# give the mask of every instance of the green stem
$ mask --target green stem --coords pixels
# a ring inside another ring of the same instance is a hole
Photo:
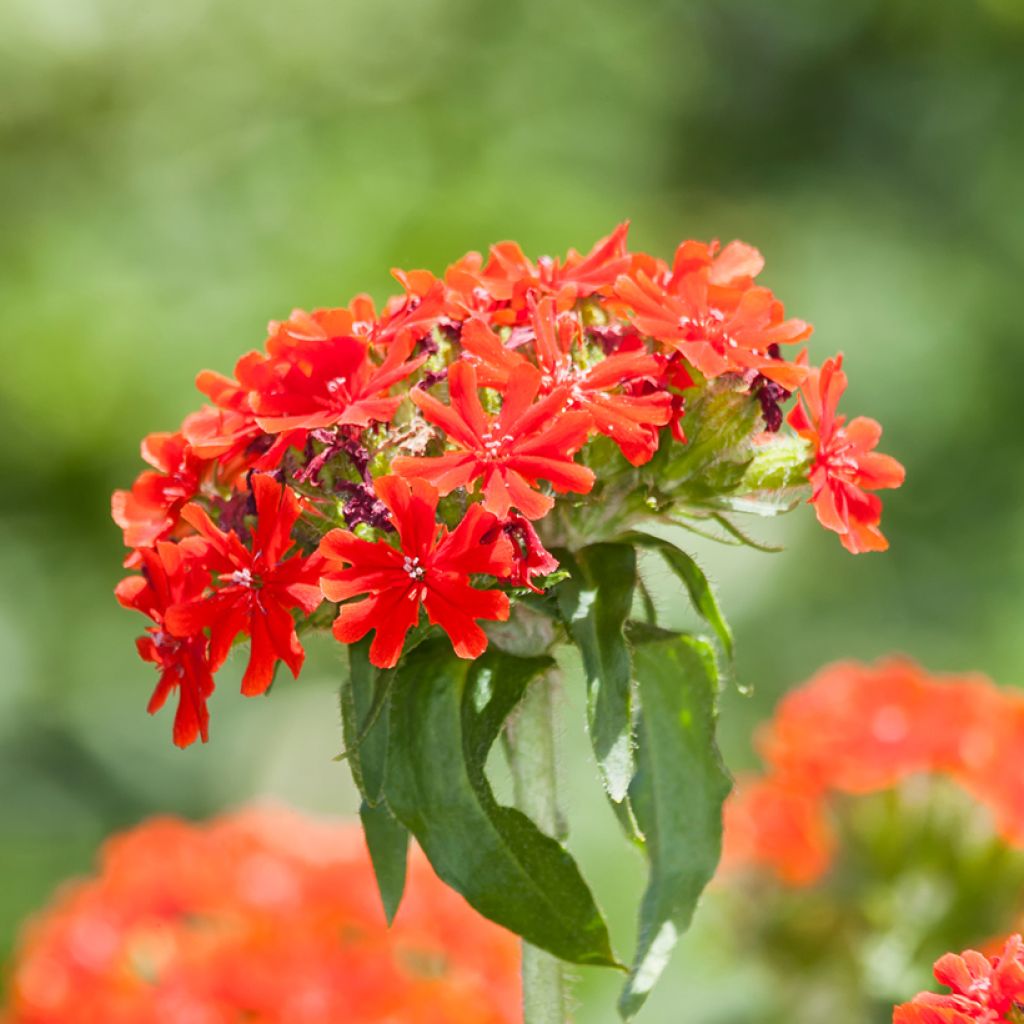
[[[561,829],[556,793],[556,770],[554,692],[558,677],[553,670],[532,683],[507,734],[516,806],[549,835],[558,836]],[[523,941],[522,948],[523,1024],[565,1024],[569,1021],[566,979],[562,962],[550,954]]]

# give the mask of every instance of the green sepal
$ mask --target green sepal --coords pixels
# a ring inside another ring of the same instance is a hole
[[[553,666],[550,657],[520,658],[492,650],[473,662],[455,658],[447,642],[428,642],[407,656],[399,668],[391,700],[391,738],[386,786],[387,805],[416,838],[439,877],[463,896],[478,912],[565,961],[583,964],[621,966],[612,953],[606,924],[574,860],[560,842],[544,834],[521,812],[498,804],[485,775],[486,758],[504,723],[532,681]]]
[[[388,926],[392,923],[400,905],[405,886],[409,837],[409,830],[394,817],[384,801],[373,807],[363,800],[359,812],[367,847],[371,860]]]
[[[588,731],[605,787],[613,802],[618,803],[625,799],[633,772],[632,697],[630,652],[623,631],[631,611],[636,583],[636,554],[632,545],[603,543],[586,547],[573,554],[559,550],[555,555],[571,575],[555,591],[563,618],[572,639],[580,651],[586,679]]]
[[[638,772],[630,788],[630,803],[645,840],[645,850],[650,861],[649,880],[640,908],[637,954],[618,1004],[621,1016],[628,1020],[640,1009],[666,965],[678,937],[688,927],[701,892],[714,874],[721,851],[722,805],[732,785],[714,741],[718,684],[713,649],[701,640],[644,625],[630,632],[634,648],[634,672],[639,685],[641,712],[637,733]]]

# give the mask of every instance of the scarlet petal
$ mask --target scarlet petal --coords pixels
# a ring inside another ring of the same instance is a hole
[[[419,615],[419,601],[411,598],[410,591],[393,590],[352,604],[342,605],[333,627],[334,636],[343,643],[352,643],[364,637],[372,629],[376,631],[370,650],[370,660],[376,667],[387,668],[393,667],[399,660],[407,633],[417,622]]]
[[[267,690],[273,679],[277,656],[266,618],[262,616],[253,616],[250,635],[251,641],[249,661],[241,683],[241,693],[246,696],[260,695]]]
[[[456,654],[463,658],[476,658],[487,648],[487,636],[474,619],[507,620],[509,613],[509,602],[506,595],[498,591],[478,591],[464,582],[453,580],[438,580],[432,583],[424,603],[430,621],[445,630],[451,640]]]

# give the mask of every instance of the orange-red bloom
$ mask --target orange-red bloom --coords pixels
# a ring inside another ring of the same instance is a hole
[[[782,358],[780,347],[808,337],[811,327],[788,317],[772,292],[754,282],[765,264],[759,252],[745,243],[682,242],[671,263],[627,248],[625,223],[585,252],[532,261],[511,241],[454,262],[441,279],[428,270],[392,271],[402,290],[376,307],[367,295],[270,323],[264,348],[241,357],[232,377],[204,370],[195,381],[209,403],[186,417],[179,433],[150,435],[142,455],[154,467],[112,498],[112,512],[130,549],[125,565],[142,567],[142,551],[163,540],[184,541],[198,530],[212,578],[207,590],[160,612],[169,637],[198,640],[209,630],[209,665],[216,671],[239,633],[252,638],[245,693],[265,690],[280,659],[296,673],[304,657],[297,636],[315,607],[315,563],[247,545],[252,511],[250,477],[268,494],[267,474],[280,483],[289,529],[296,524],[299,494],[304,518],[294,538],[307,554],[335,527],[377,542],[392,529],[390,512],[377,493],[378,481],[389,476],[430,483],[444,499],[442,519],[458,534],[457,513],[478,504],[491,516],[509,558],[493,578],[505,595],[525,599],[558,564],[540,538],[554,546],[616,539],[646,518],[660,522],[763,503],[776,494],[810,482],[819,519],[840,533],[851,552],[883,547],[875,488],[899,484],[903,469],[873,451],[878,431],[872,420],[836,418],[835,402],[846,381],[836,361],[819,372]],[[802,403],[790,422],[814,447],[811,459],[800,442],[775,446],[773,469],[745,474],[734,454],[748,448],[765,467],[754,413],[759,400],[765,429],[775,433],[785,422],[781,406],[805,377]],[[336,624],[337,636],[364,635],[370,628],[356,618],[392,600],[370,586],[365,602],[346,604]],[[379,660],[401,657],[391,642],[419,618],[419,602],[412,601],[374,641]],[[467,652],[483,650],[475,606],[456,609],[473,628],[452,627],[455,646]],[[695,456],[667,449],[686,442],[684,399],[699,417]],[[701,401],[709,379],[725,374],[737,402]],[[540,524],[565,494],[557,521]],[[486,598],[484,619],[499,608],[495,598]],[[480,510],[471,512],[467,530],[480,526]],[[1005,784],[1007,802],[1017,799],[1015,784]]]
[[[206,542],[204,564],[219,577],[211,595],[174,605],[166,614],[167,627],[174,636],[188,637],[210,628],[210,657],[214,670],[223,665],[235,637],[242,632],[251,638],[250,658],[242,682],[242,692],[248,696],[263,693],[270,685],[277,662],[282,659],[297,678],[305,654],[298,639],[290,609],[300,608],[308,616],[323,600],[318,583],[318,560],[297,554],[285,557],[293,545],[291,531],[302,510],[293,491],[265,474],[253,474],[252,481],[257,523],[250,550],[244,546],[236,533],[223,533],[199,505],[189,505],[182,514]]]
[[[594,472],[573,462],[573,455],[586,443],[592,418],[583,411],[565,411],[570,389],[563,385],[535,403],[541,384],[541,372],[527,364],[511,371],[499,415],[491,418],[484,410],[478,394],[476,369],[463,361],[452,366],[448,376],[451,403],[448,407],[420,389],[411,396],[427,420],[443,429],[455,450],[436,457],[395,458],[392,469],[401,476],[430,480],[443,496],[482,477],[483,507],[502,518],[514,507],[529,519],[539,519],[553,507],[554,499],[536,490],[540,480],[547,480],[557,492],[587,493],[594,484]]]
[[[631,261],[626,249],[628,222],[619,225],[609,236],[598,241],[586,256],[570,249],[564,262],[544,256],[535,264],[526,257],[519,245],[513,242],[502,242],[491,247],[488,261],[485,266],[479,253],[471,253],[447,269],[445,282],[467,313],[487,313],[492,323],[510,325],[526,321],[529,315],[529,297],[553,296],[559,310],[569,310],[577,300],[604,291],[610,291],[617,277],[628,270]]]
[[[182,506],[196,495],[208,463],[198,456],[180,433],[153,433],[144,438],[141,447],[142,458],[155,469],[142,472],[129,491],[119,490],[112,495],[112,518],[124,532],[124,544],[134,548],[152,547],[158,540],[168,537],[178,525]]]
[[[321,585],[325,596],[335,602],[366,594],[366,599],[341,606],[332,630],[342,643],[352,643],[376,630],[369,657],[374,664],[385,669],[398,663],[407,632],[418,623],[421,605],[431,622],[447,632],[457,656],[474,659],[486,649],[487,637],[475,620],[506,620],[509,614],[509,597],[497,590],[479,590],[470,585],[470,574],[508,576],[512,570],[512,551],[494,516],[473,504],[452,533],[436,522],[438,491],[422,479],[408,482],[394,475],[376,479],[376,493],[388,508],[401,545],[397,549],[382,539],[372,544],[343,529],[329,532],[318,549],[323,561]]]
[[[406,894],[393,927],[387,928],[358,826],[307,818],[286,809],[246,809],[199,826],[170,818],[154,819],[107,842],[96,877],[64,887],[52,905],[25,927],[11,972],[5,1024],[337,1024],[512,1024],[519,1019],[518,947],[512,935],[482,918],[436,877],[417,849],[411,850]]]
[[[531,306],[531,322],[537,366],[541,371],[541,394],[548,394],[559,388],[568,388],[567,408],[588,411],[597,430],[613,439],[634,466],[649,461],[658,445],[658,428],[668,423],[672,415],[672,396],[664,386],[664,363],[639,345],[619,350],[587,366],[579,318],[571,313],[557,315],[554,299],[545,298]],[[483,385],[505,389],[515,368],[530,364],[520,350],[510,348],[479,319],[466,322],[461,342]],[[646,394],[639,391],[649,382],[657,386]]]
[[[382,362],[374,362],[368,342],[348,335],[312,336],[301,332],[295,321],[288,321],[267,342],[267,354],[251,352],[236,364],[236,377],[248,393],[258,426],[271,434],[291,430],[305,431],[336,425],[365,427],[370,421],[387,422],[392,418],[403,396],[387,396],[388,390],[415,370],[427,356],[409,358],[417,339],[413,331],[405,331],[389,346]],[[298,322],[305,327],[307,319]]]
[[[836,414],[839,399],[847,387],[847,376],[842,370],[842,356],[825,361],[820,370],[812,370],[800,388],[801,400],[788,417],[789,424],[813,446],[813,463],[810,476],[813,502],[819,523],[839,534],[843,545],[852,553],[885,550],[889,544],[880,531],[881,500],[867,491],[899,487],[904,479],[904,469],[894,458],[874,451],[881,437],[881,427],[875,420],[858,416],[847,424],[845,418]]]
[[[151,715],[162,707],[173,690],[178,689],[178,704],[173,727],[173,740],[178,747],[187,747],[199,736],[205,742],[208,738],[209,714],[206,701],[215,688],[208,655],[208,639],[200,633],[178,636],[170,634],[166,625],[167,609],[181,602],[198,598],[209,583],[209,573],[201,563],[201,551],[197,552],[195,541],[191,539],[180,544],[158,541],[154,548],[140,549],[139,554],[143,575],[133,575],[122,580],[115,589],[115,595],[123,606],[142,612],[155,622],[136,643],[141,658],[156,665],[161,675],[147,708]]]
[[[768,772],[761,778],[741,783],[727,805],[723,863],[734,867],[761,864],[792,885],[814,882],[829,867],[833,846],[827,817],[833,793],[866,794],[890,789],[911,776],[926,775],[951,778],[991,813],[996,831],[1005,843],[1024,847],[1024,777],[1018,753],[1024,744],[1024,693],[1000,689],[981,676],[934,677],[906,658],[889,658],[873,666],[844,662],[825,668],[804,685],[788,693],[757,739]]]
[[[969,950],[960,955],[946,954],[935,963],[936,981],[952,990],[949,994],[921,993],[910,1002],[894,1008],[893,1024],[986,1024],[1021,1019],[1013,1011],[1024,1011],[1024,945],[1019,934],[1010,936],[999,955],[990,958],[974,950]]]
[[[717,243],[686,242],[679,246],[670,273],[650,276],[651,266],[641,263],[628,275],[621,276],[616,285],[616,296],[634,310],[636,327],[679,352],[706,377],[713,378],[728,372],[756,371],[790,391],[805,377],[804,368],[775,357],[776,346],[798,342],[808,337],[813,329],[802,320],[784,318],[783,306],[768,289],[752,284],[764,263],[759,251],[736,240],[717,253]]]

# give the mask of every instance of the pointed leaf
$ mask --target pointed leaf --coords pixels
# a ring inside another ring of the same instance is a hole
[[[526,815],[496,802],[483,770],[488,754],[507,717],[530,682],[553,665],[549,657],[519,658],[492,650],[472,663],[454,657],[447,643],[427,643],[410,654],[399,667],[391,704],[391,739],[386,786],[387,805],[415,836],[438,875],[485,916],[562,959],[580,964],[617,965],[603,919],[572,857],[559,842],[541,832]]]
[[[393,816],[385,803],[381,802],[374,808],[363,800],[359,812],[363,827],[365,840],[374,870],[387,922],[391,925],[400,905],[405,886],[409,835],[409,830]]]
[[[382,798],[386,761],[389,742],[389,717],[390,687],[393,680],[393,670],[380,670],[369,662],[369,637],[359,642],[348,646],[349,674],[342,687],[341,698],[343,733],[346,749],[345,753],[355,782],[364,800],[371,806],[376,806]]]
[[[721,850],[722,805],[732,785],[715,743],[717,684],[714,653],[708,644],[683,635],[668,636],[647,627],[636,638],[647,637],[634,650],[634,668],[640,691],[641,717],[638,733],[638,773],[630,789],[630,802],[646,840],[645,848],[650,859],[649,882],[641,904],[637,955],[619,1002],[620,1013],[627,1020],[639,1010],[663,970],[679,935],[688,927],[701,892],[715,871]]]
[[[636,581],[636,554],[631,544],[602,544],[587,547],[572,555],[560,551],[557,556],[572,576],[558,585],[556,592],[562,614],[573,640],[580,650],[587,682],[588,697],[587,706],[590,737],[606,789],[614,802],[620,802],[625,798],[633,771],[630,652],[622,632],[630,613]]]
[[[694,608],[715,633],[731,672],[734,659],[734,641],[732,633],[709,582],[700,567],[692,557],[669,540],[644,533],[635,532],[624,536],[623,541],[651,550],[656,550],[686,587]]]

